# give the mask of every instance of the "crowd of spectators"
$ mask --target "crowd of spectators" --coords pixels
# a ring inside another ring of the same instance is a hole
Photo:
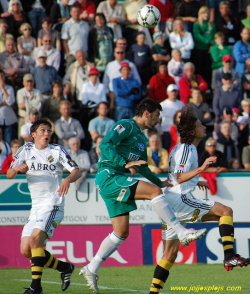
[[[122,1],[112,0],[48,0],[0,0],[0,170],[5,173],[18,147],[32,140],[29,133],[30,126],[40,117],[47,117],[53,125],[52,142],[64,145],[81,168],[82,176],[76,184],[78,190],[88,172],[97,172],[97,162],[100,156],[99,145],[102,139],[119,119],[133,118],[134,109],[140,100],[148,97],[162,104],[161,123],[157,128],[146,133],[149,138],[148,154],[150,170],[158,174],[166,172],[168,168],[168,157],[174,146],[180,142],[176,126],[180,120],[181,108],[188,104],[199,119],[207,128],[207,136],[198,149],[201,164],[207,156],[216,155],[218,158],[217,165],[211,167],[211,171],[225,172],[229,170],[250,169],[250,6],[247,1],[195,0],[126,0]],[[150,30],[140,26],[136,18],[138,9],[148,3],[154,5],[161,11],[161,20],[155,28]]]

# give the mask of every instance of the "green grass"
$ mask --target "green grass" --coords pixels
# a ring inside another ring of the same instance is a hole
[[[176,265],[171,270],[171,274],[164,288],[161,293],[173,293],[177,294],[182,293],[233,293],[250,294],[250,281],[249,276],[250,268],[237,268],[230,272],[225,271],[222,265],[214,265],[196,264],[194,265]],[[99,285],[101,294],[112,294],[149,293],[149,289],[155,266],[139,266],[137,267],[102,267],[99,272]],[[9,269],[0,269],[0,294],[19,294],[24,292],[23,287],[29,287],[31,277],[29,269],[20,269],[13,268]],[[43,276],[43,288],[44,294],[52,294],[63,293],[60,289],[61,284],[59,274],[56,270],[45,269]],[[79,269],[78,267],[72,276],[71,285],[65,293],[70,294],[87,294],[93,293],[88,288],[83,277],[78,275]],[[228,286],[240,286],[242,289],[231,291],[225,290]],[[188,287],[186,290],[171,290],[171,287]],[[200,287],[213,287],[219,287],[210,290],[206,289],[200,290]],[[199,287],[192,290],[189,287]],[[223,286],[224,290],[221,290]]]

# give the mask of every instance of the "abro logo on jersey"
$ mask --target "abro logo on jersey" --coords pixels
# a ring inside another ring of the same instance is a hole
[[[41,170],[46,171],[44,170],[50,171],[54,171],[56,170],[56,166],[52,164],[45,164],[32,162],[30,168],[30,170]]]

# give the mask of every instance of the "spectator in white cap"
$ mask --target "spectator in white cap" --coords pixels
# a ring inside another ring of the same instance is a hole
[[[161,118],[161,125],[163,133],[163,140],[162,142],[163,148],[169,151],[171,139],[170,134],[170,127],[171,127],[173,123],[173,119],[176,112],[176,111],[181,110],[184,106],[183,102],[179,100],[177,100],[178,93],[178,89],[177,85],[173,84],[170,84],[167,88],[167,92],[168,98],[163,101],[160,103],[162,107]]]

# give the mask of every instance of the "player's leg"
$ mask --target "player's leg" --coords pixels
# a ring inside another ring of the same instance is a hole
[[[236,266],[247,266],[250,262],[249,258],[246,259],[235,253],[233,246],[234,246],[234,235],[233,216],[233,212],[231,208],[224,205],[216,201],[215,204],[208,213],[204,215],[201,219],[201,221],[210,221],[215,220],[219,221],[219,230],[222,241],[224,252],[224,266],[227,271],[232,270]]]

